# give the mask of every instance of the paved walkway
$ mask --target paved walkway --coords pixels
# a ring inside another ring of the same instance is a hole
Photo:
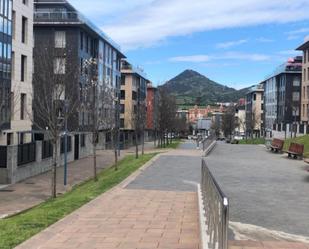
[[[10,185],[3,188],[0,187],[0,218],[5,216],[14,214],[34,206],[50,198],[50,190],[51,172],[46,172],[46,173],[30,178],[19,183]],[[90,156],[68,164],[68,183],[67,187],[64,187],[63,182],[63,167],[59,167],[57,171],[57,193],[60,194],[64,193],[69,190],[75,185],[80,183],[92,177],[93,176],[92,157]],[[100,171],[114,164],[114,152],[110,150],[99,150],[97,158],[98,171]],[[121,152],[121,158],[129,154],[133,154],[135,152],[135,148],[131,148]],[[155,151],[153,143],[145,143],[145,151]]]
[[[145,170],[124,189],[120,185],[109,192],[100,196],[96,199],[50,227],[36,236],[16,248],[19,249],[51,249],[60,248],[93,249],[116,248],[139,249],[153,248],[168,249],[199,249],[199,241],[198,205],[196,189],[184,181],[174,181],[172,192],[169,187],[160,183],[167,181],[177,176],[177,168],[191,167],[197,161],[200,165],[200,151],[181,150],[171,151],[162,156],[153,164]],[[153,177],[152,187],[145,185],[145,176],[152,173],[154,169],[162,172]],[[163,173],[169,171],[164,180],[160,179]],[[184,156],[175,161],[175,156],[180,154]],[[192,160],[189,165],[184,159]],[[183,179],[191,180],[184,175]],[[177,186],[182,186],[178,191]]]

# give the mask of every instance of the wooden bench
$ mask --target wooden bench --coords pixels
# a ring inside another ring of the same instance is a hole
[[[282,151],[284,144],[284,140],[274,138],[272,141],[271,145],[270,147],[271,151],[277,152]]]
[[[291,143],[289,147],[288,151],[285,151],[288,155],[289,158],[294,157],[294,159],[297,159],[299,157],[303,157],[304,149],[304,145],[302,144],[295,143]]]

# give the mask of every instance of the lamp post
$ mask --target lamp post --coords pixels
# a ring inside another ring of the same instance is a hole
[[[67,117],[68,103],[66,99],[64,105],[65,110],[65,114],[64,127],[64,186],[68,185],[67,184],[67,169],[68,171],[67,162],[67,140],[68,126]]]

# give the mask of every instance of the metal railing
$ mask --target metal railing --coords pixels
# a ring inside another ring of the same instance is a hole
[[[58,11],[60,12],[35,12],[34,15],[34,20],[37,21],[59,21],[78,22],[79,20],[79,16],[77,12],[62,12]]]
[[[216,138],[214,135],[209,135],[208,137],[202,140],[202,147],[203,151],[204,151],[209,148],[209,147],[213,142],[214,140],[215,142]]]
[[[203,158],[202,163],[202,170],[201,189],[204,209],[206,217],[205,226],[206,224],[207,235],[205,236],[207,239],[208,248],[213,249],[228,249],[228,236],[229,214],[229,200],[222,191],[219,186],[206,164],[205,160]]]
[[[36,158],[36,144],[34,143],[27,143],[29,144],[24,144],[18,145],[18,166],[20,166],[33,162],[35,162]]]
[[[53,155],[53,146],[51,142],[52,141],[42,141],[42,159],[46,159],[52,157]]]
[[[7,166],[7,146],[0,146],[0,168],[6,168]]]

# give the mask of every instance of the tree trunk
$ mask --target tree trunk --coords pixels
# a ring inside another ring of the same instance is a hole
[[[96,146],[96,140],[94,140],[93,145],[93,169],[94,177],[94,181],[98,181],[97,174],[97,161],[96,148],[97,144]],[[97,139],[95,137],[95,134],[93,139]]]
[[[138,153],[138,135],[136,129],[135,131],[135,156],[137,160],[139,156]]]
[[[144,151],[145,137],[145,132],[143,129],[142,136],[142,155],[144,155]]]
[[[114,157],[115,161],[115,171],[119,170],[118,169],[118,130],[113,137],[115,138],[114,141],[115,139],[114,144],[114,155],[115,159]]]

